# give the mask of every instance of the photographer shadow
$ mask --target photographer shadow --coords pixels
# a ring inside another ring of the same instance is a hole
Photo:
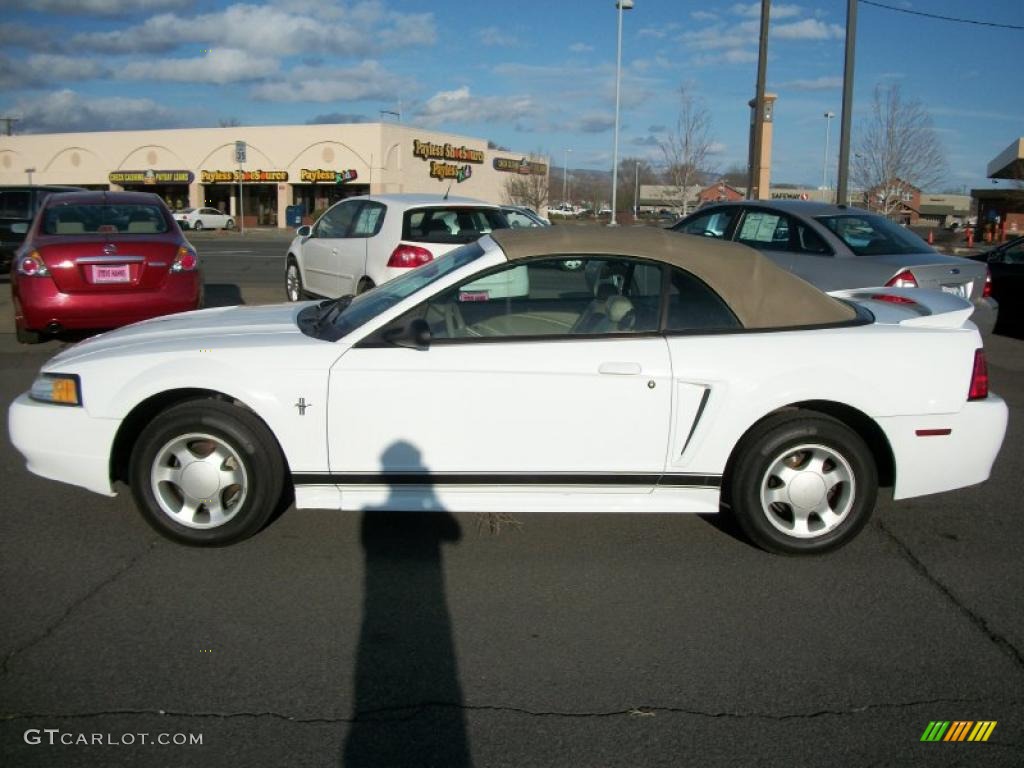
[[[415,766],[471,767],[451,623],[446,597],[441,545],[460,541],[462,531],[456,519],[443,508],[428,486],[418,484],[415,495],[393,484],[383,508],[366,508],[362,514],[361,537],[365,561],[364,604],[354,678],[354,700],[352,720],[344,745],[341,764],[347,768]],[[387,448],[381,458],[383,474],[427,474],[417,447],[398,441]]]

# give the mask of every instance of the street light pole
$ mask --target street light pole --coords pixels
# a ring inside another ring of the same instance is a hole
[[[635,183],[634,200],[633,213],[634,219],[638,218],[638,206],[639,196],[638,192],[639,188],[639,161],[637,161],[635,167]]]
[[[613,158],[613,167],[611,217],[608,226],[617,226],[616,216],[617,198],[617,178],[619,127],[621,80],[622,23],[623,11],[632,9],[634,5],[633,0],[617,0],[616,5],[618,12],[617,51],[616,76],[614,133]]]
[[[25,171],[28,177],[28,185],[31,186],[32,184],[32,174],[36,171],[36,167],[25,168]]]
[[[563,204],[567,204],[568,202],[567,170],[568,160],[568,155],[573,150],[566,148],[564,151],[563,178]]]
[[[825,190],[829,190],[827,178],[828,157],[830,128],[830,121],[835,117],[835,113],[831,111],[825,111],[824,116],[826,123],[825,142],[823,164],[823,179],[822,188]]]

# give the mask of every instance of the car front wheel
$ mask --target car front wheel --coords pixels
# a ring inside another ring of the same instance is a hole
[[[304,295],[303,285],[300,271],[296,263],[293,259],[289,259],[286,269],[285,282],[286,280],[286,296],[289,301],[294,302],[302,300]]]
[[[197,231],[202,230],[203,228],[203,224],[201,220],[197,219],[192,228]]]
[[[232,219],[228,219],[226,223],[225,224],[225,229],[229,230],[233,230],[235,226],[234,222]]]
[[[280,504],[285,480],[285,465],[277,443],[264,424],[252,412],[219,400],[202,400],[183,403],[171,408],[154,419],[141,434],[132,454],[129,471],[134,499],[142,515],[151,526],[167,538],[192,546],[220,546],[238,542],[256,533],[264,526]]]
[[[878,484],[877,469],[870,451],[861,437],[839,421],[823,415],[788,412],[767,418],[742,440],[724,489],[727,500],[741,528],[754,543],[768,551],[781,554],[810,554],[827,552],[842,546],[855,537],[867,522],[874,508]]]

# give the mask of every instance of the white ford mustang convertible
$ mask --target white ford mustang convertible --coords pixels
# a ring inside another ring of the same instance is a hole
[[[891,487],[896,499],[950,490],[985,481],[1004,438],[1008,408],[989,390],[985,359],[967,301],[939,292],[879,288],[829,297],[744,246],[646,229],[576,231],[558,228],[497,231],[357,297],[277,306],[217,308],[150,320],[87,340],[56,355],[9,411],[9,434],[32,472],[113,496],[116,482],[127,482],[144,517],[161,533],[185,544],[224,545],[253,535],[294,495],[297,507],[492,512],[731,512],[754,543],[777,553],[813,553],[833,549],[853,539],[873,511],[879,486]],[[582,261],[582,268],[562,269],[566,260]]]

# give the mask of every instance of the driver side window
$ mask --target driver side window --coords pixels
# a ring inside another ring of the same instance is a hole
[[[443,292],[419,308],[418,315],[427,322],[433,339],[521,338],[657,332],[661,289],[661,266],[629,259],[576,257],[572,259],[561,258],[542,259],[511,265]]]
[[[672,227],[675,231],[688,234],[724,239],[736,215],[737,209],[717,209],[696,217]]]
[[[315,225],[313,236],[320,238],[342,238],[347,237],[360,204],[360,201],[350,201],[337,204],[326,212]]]

